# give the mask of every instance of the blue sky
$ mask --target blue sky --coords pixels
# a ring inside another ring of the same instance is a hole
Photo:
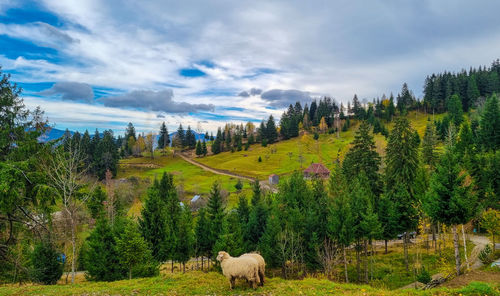
[[[203,131],[212,131],[227,122],[257,121],[272,114],[278,119],[284,108],[297,100],[304,102],[326,95],[343,102],[351,99],[355,93],[361,98],[368,99],[399,91],[403,82],[407,82],[417,96],[421,96],[425,76],[433,72],[456,71],[472,66],[487,65],[500,56],[500,23],[498,19],[499,1],[321,1],[186,1],[44,0],[38,1],[0,0],[0,66],[24,89],[23,96],[29,109],[40,105],[56,128],[77,130],[110,128],[121,134],[129,121],[133,122],[139,131],[156,131],[163,120],[172,131],[181,123]]]

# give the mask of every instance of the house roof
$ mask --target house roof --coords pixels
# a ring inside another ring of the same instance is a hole
[[[323,164],[319,163],[312,163],[308,168],[304,170],[305,173],[314,174],[329,174],[330,172]]]
[[[268,177],[274,177],[279,175],[273,174],[272,174]]]
[[[195,195],[191,200],[191,202],[196,202],[200,197],[200,195]]]

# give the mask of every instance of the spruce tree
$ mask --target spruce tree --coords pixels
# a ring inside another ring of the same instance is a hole
[[[462,104],[460,98],[457,94],[453,94],[448,101],[448,112],[452,123],[454,124],[456,128],[460,127],[461,124],[463,120],[463,109]]]
[[[207,142],[203,141],[202,146],[202,151],[201,151],[203,156],[206,156],[208,152],[207,148],[206,143]]]
[[[481,115],[480,124],[479,140],[483,149],[488,151],[492,150],[496,150],[500,149],[500,108],[497,96],[493,94],[486,102],[483,111]]]
[[[430,166],[430,167],[434,167],[435,163],[436,163],[437,157],[435,149],[436,149],[437,141],[434,126],[435,125],[430,122],[430,118],[428,118],[423,140],[422,145],[422,156],[424,163]]]
[[[31,275],[35,281],[43,284],[50,285],[56,284],[61,277],[63,273],[63,263],[59,259],[59,254],[51,241],[43,241],[35,245],[34,249],[31,255]]]
[[[244,247],[245,245],[243,239],[243,232],[240,224],[238,215],[234,212],[231,212],[224,218],[221,230],[222,231],[217,240],[215,244],[213,253],[217,253],[223,250],[229,253],[233,256],[239,256],[245,252]]]
[[[222,232],[222,225],[224,217],[224,208],[223,199],[221,193],[220,185],[217,181],[213,183],[210,193],[207,206],[208,214],[208,219],[210,227],[210,235],[208,240],[210,243],[211,250],[214,251],[215,244]]]
[[[139,265],[147,263],[148,260],[151,260],[151,252],[148,248],[147,244],[143,237],[140,234],[134,222],[129,222],[126,226],[121,236],[117,241],[117,251],[119,256],[119,260],[122,265],[126,267],[128,271],[128,276],[130,280],[132,277],[132,272],[133,268]]]
[[[177,245],[175,257],[178,262],[182,263],[183,267],[183,272],[185,272],[185,265],[189,260],[193,254],[194,244],[195,244],[194,239],[192,219],[192,215],[190,209],[183,206],[179,224],[177,236]]]
[[[363,121],[355,135],[355,138],[350,149],[347,153],[342,166],[344,174],[346,175],[347,179],[353,179],[362,172],[367,176],[370,182],[370,187],[373,193],[377,195],[380,191],[380,179],[378,171],[380,164],[380,156],[376,150],[376,146],[372,134],[370,134],[370,127],[367,121]]]
[[[456,226],[459,224],[465,224],[474,216],[476,207],[476,196],[473,190],[473,185],[466,172],[462,168],[456,154],[452,151],[451,147],[448,147],[437,166],[436,170],[431,177],[429,191],[425,200],[425,208],[427,213],[434,221],[438,221],[453,228],[454,239],[456,270],[458,276],[460,273],[460,260],[458,236]]]
[[[170,140],[167,127],[166,128],[165,122],[163,122],[160,128],[160,131],[158,141],[158,148],[162,149],[166,148],[170,144]]]
[[[271,144],[277,141],[278,137],[278,133],[277,132],[275,123],[274,119],[272,115],[271,114],[267,122],[266,128],[266,133],[267,137],[266,137],[268,145],[269,144]]]
[[[195,154],[198,156],[201,156],[203,154],[202,145],[201,147],[201,143],[198,139],[196,146]]]
[[[474,105],[476,101],[480,96],[479,90],[478,90],[475,77],[474,75],[470,75],[468,79],[467,84],[467,88],[466,92],[467,96],[467,104],[464,104],[464,110],[467,111],[474,106]]]
[[[180,124],[177,130],[177,135],[176,135],[180,141],[180,142],[182,146],[183,147],[187,146],[186,135],[186,134],[182,126],[182,124]]]
[[[211,235],[210,231],[211,231],[206,208],[201,208],[198,213],[198,217],[195,228],[196,254],[198,256],[202,256],[202,271],[203,269],[203,257],[210,257],[211,255],[212,248],[210,240]]]

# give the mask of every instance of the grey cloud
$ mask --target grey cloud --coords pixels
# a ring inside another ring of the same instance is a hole
[[[250,90],[250,95],[255,96],[253,95],[258,95],[262,93],[262,90],[261,89],[253,88],[251,89]]]
[[[152,111],[159,111],[169,113],[184,113],[200,111],[214,111],[214,104],[192,104],[184,102],[177,102],[173,100],[173,92],[170,88],[166,90],[159,91],[139,90],[133,91],[122,95],[102,98],[98,99],[106,106],[111,107],[122,107],[141,108],[148,109]]]
[[[58,29],[51,25],[43,22],[35,22],[34,24],[39,27],[39,29],[49,37],[59,41],[62,41],[68,43],[79,42],[79,40],[73,38],[67,34]]]
[[[250,96],[248,92],[247,91],[243,91],[239,93],[238,96],[243,97],[249,97]]]
[[[238,94],[238,96],[242,97],[246,97],[258,95],[262,93],[262,90],[257,88],[252,88],[248,91],[243,91]]]
[[[157,116],[155,117],[160,118],[165,118],[165,116],[161,114],[157,114]]]
[[[52,95],[61,95],[63,100],[76,101],[81,101],[92,102],[94,97],[94,93],[92,88],[89,84],[76,82],[57,82],[50,88],[40,92],[38,94],[47,96]]]
[[[286,90],[274,89],[265,92],[261,94],[261,98],[266,101],[270,103],[271,106],[276,107],[285,107],[298,101],[302,103],[311,101],[311,95],[307,92],[296,90]]]

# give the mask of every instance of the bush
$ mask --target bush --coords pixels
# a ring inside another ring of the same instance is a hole
[[[262,162],[262,160],[261,156],[259,156],[258,161],[258,162]]]
[[[37,245],[36,245],[32,254],[31,262],[32,266],[32,276],[35,281],[45,284],[56,284],[61,277],[63,273],[63,264],[60,259],[60,254],[58,253],[50,242],[43,242]]]
[[[319,134],[316,132],[315,131],[313,138],[315,139],[313,140],[318,140],[319,138]]]
[[[234,187],[239,191],[243,188],[243,183],[242,185],[241,179],[238,179],[238,180]]]
[[[492,250],[490,246],[491,245],[486,245],[484,249],[480,252],[478,257],[481,261],[484,264],[488,264],[492,262]]]
[[[425,284],[429,283],[432,279],[432,278],[428,271],[424,268],[422,268],[422,269],[418,275],[417,276],[417,281],[421,282],[421,283]]]
[[[467,285],[467,286],[456,292],[458,292],[464,295],[497,295],[498,291],[498,290],[494,288],[491,284],[480,282],[472,282]]]

